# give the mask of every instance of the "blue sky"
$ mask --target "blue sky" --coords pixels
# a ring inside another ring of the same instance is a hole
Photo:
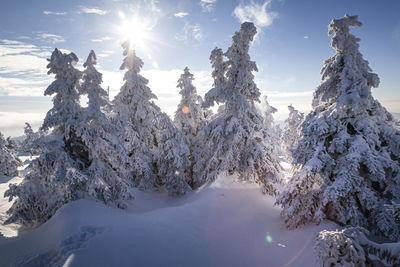
[[[145,63],[142,74],[150,81],[149,85],[158,98],[156,103],[171,116],[180,100],[176,83],[184,67],[188,65],[194,75],[199,94],[203,95],[211,88],[209,54],[216,45],[225,51],[231,43],[231,37],[244,20],[253,21],[259,30],[251,49],[251,58],[257,62],[259,71],[256,75],[256,82],[262,93],[268,95],[269,102],[279,110],[275,118],[282,121],[288,114],[286,106],[290,104],[305,112],[311,108],[312,92],[320,82],[320,72],[324,60],[335,53],[329,46],[330,38],[327,34],[327,26],[332,19],[341,17],[346,13],[358,16],[364,27],[353,29],[353,33],[361,39],[360,46],[361,53],[381,80],[380,87],[373,90],[373,94],[390,112],[400,112],[400,14],[400,0],[338,0],[334,1],[314,0],[229,1],[225,0],[163,0],[65,1],[16,0],[12,1],[2,1],[0,11],[0,96],[0,131],[7,135],[21,135],[24,121],[30,121],[37,129],[51,104],[51,98],[41,96],[54,77],[46,74],[46,59],[55,47],[74,52],[80,59],[79,69],[92,48],[98,56],[98,67],[104,76],[104,88],[110,87],[112,97],[121,89],[123,72],[118,70],[122,60],[121,39],[130,34],[124,25],[135,19],[130,29],[144,28],[146,35],[136,51]]]

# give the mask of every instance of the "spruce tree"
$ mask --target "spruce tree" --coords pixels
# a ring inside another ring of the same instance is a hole
[[[292,161],[292,150],[296,147],[298,139],[299,139],[299,126],[302,122],[304,118],[304,114],[295,109],[292,105],[288,106],[289,111],[289,115],[287,119],[285,120],[281,138],[282,148],[284,152],[286,160]]]
[[[21,144],[20,151],[24,152],[28,152],[32,155],[36,155],[41,153],[40,142],[39,140],[40,136],[40,132],[34,132],[31,126],[27,121],[25,124],[24,130],[25,138],[23,142]]]
[[[214,119],[203,129],[201,134],[206,154],[203,164],[196,162],[198,169],[203,168],[203,173],[200,179],[204,181],[216,179],[219,173],[238,174],[244,180],[257,182],[262,185],[263,192],[274,195],[277,191],[272,183],[280,181],[280,166],[276,158],[268,153],[269,149],[264,141],[264,122],[263,117],[255,106],[255,102],[260,102],[260,93],[254,81],[253,71],[257,71],[256,63],[250,60],[248,52],[250,43],[256,33],[256,29],[253,23],[245,22],[232,38],[232,45],[225,54],[228,60],[224,63],[219,50],[214,50],[210,60],[214,66],[220,68],[214,70],[213,75],[215,80],[213,89],[206,95],[205,106],[209,106],[215,103],[223,103],[223,108],[220,108]]]
[[[123,135],[125,138],[125,146],[130,156],[141,169],[143,173],[137,173],[135,177],[135,184],[144,190],[151,189],[156,189],[160,186],[157,181],[156,153],[159,139],[159,131],[155,126],[155,118],[161,111],[151,99],[157,99],[148,86],[148,80],[139,74],[144,62],[136,56],[134,48],[129,41],[125,41],[122,45],[124,51],[123,55],[125,56],[123,63],[119,69],[126,70],[124,77],[125,82],[120,91],[114,100],[114,110],[117,114],[121,124],[125,131]]]
[[[182,97],[175,115],[174,122],[176,126],[183,134],[187,140],[190,152],[189,157],[191,163],[189,168],[186,171],[186,175],[191,178],[195,175],[193,171],[193,167],[196,161],[200,159],[200,144],[197,136],[200,129],[206,121],[205,115],[206,111],[201,107],[202,99],[197,93],[196,89],[192,83],[194,76],[189,72],[189,68],[186,67],[178,82],[177,87],[181,89],[179,93],[183,96]],[[190,181],[191,186],[194,186],[194,181]]]
[[[264,96],[262,105],[264,113],[263,132],[263,140],[265,145],[268,149],[268,155],[272,158],[278,158],[281,153],[280,140],[280,130],[279,126],[274,124],[273,114],[279,110],[270,105],[268,101],[267,96]]]
[[[7,143],[2,133],[0,131],[0,175],[13,176],[19,175],[18,174],[18,166],[22,166],[22,162],[18,159],[13,150],[7,147]]]
[[[20,222],[27,225],[37,225],[49,219],[63,204],[83,197],[87,178],[82,171],[89,163],[87,150],[81,139],[76,135],[76,131],[79,119],[82,114],[79,102],[79,94],[78,89],[81,72],[73,67],[79,61],[74,53],[65,54],[55,49],[46,68],[49,68],[48,74],[55,73],[55,79],[45,91],[45,95],[53,95],[53,107],[47,114],[41,128],[44,130],[53,129],[50,135],[46,137],[46,141],[43,145],[43,153],[30,164],[28,173],[22,182],[18,185],[13,184],[4,194],[11,199],[18,197],[11,207],[7,212],[10,216],[6,223],[15,222]]]
[[[157,128],[160,129],[160,137],[158,147],[157,157],[158,175],[161,183],[165,188],[169,195],[182,195],[191,190],[190,183],[191,185],[191,175],[190,171],[191,163],[190,159],[189,138],[182,133],[172,122],[170,118],[165,113],[161,113],[157,118]]]
[[[330,219],[341,225],[363,226],[375,234],[383,235],[393,240],[400,239],[400,225],[388,205],[400,200],[400,131],[395,129],[393,117],[371,94],[371,88],[379,86],[379,77],[371,69],[359,51],[359,39],[350,33],[350,27],[361,26],[357,16],[346,15],[342,18],[331,21],[328,34],[333,36],[331,45],[336,51],[335,55],[326,60],[321,72],[322,81],[315,91],[311,111],[301,125],[301,136],[293,153],[294,174],[290,181],[288,190],[281,195],[277,202],[283,207],[282,214],[288,227],[292,228],[310,222],[319,222],[324,219]]]
[[[129,188],[133,164],[124,147],[122,140],[118,138],[118,132],[122,130],[112,123],[109,116],[105,111],[110,105],[107,92],[101,87],[102,79],[102,74],[98,72],[94,66],[97,62],[95,53],[92,49],[84,65],[85,69],[82,77],[83,81],[80,87],[81,94],[88,94],[88,107],[81,113],[83,115],[76,133],[82,140],[87,148],[90,162],[89,168],[84,172],[88,176],[87,191],[90,195],[107,203],[114,201],[121,207],[125,207],[121,201],[133,198]]]

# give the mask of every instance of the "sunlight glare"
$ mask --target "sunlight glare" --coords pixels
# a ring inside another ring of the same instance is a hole
[[[130,43],[136,47],[140,47],[145,48],[146,42],[147,41],[151,39],[150,36],[151,27],[145,22],[147,21],[139,21],[138,19],[134,18],[132,19],[123,19],[122,25],[120,27],[120,32],[123,37],[123,39],[126,39],[130,41]],[[121,12],[120,18],[125,18],[125,15]]]

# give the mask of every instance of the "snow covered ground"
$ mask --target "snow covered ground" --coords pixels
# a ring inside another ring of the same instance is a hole
[[[332,223],[325,223],[318,226],[311,225],[295,230],[286,230],[279,214],[281,208],[274,206],[275,198],[261,194],[258,185],[236,181],[234,177],[220,177],[217,181],[183,197],[172,198],[165,195],[146,193],[134,190],[135,199],[130,202],[127,210],[116,209],[91,200],[81,200],[70,203],[61,208],[49,221],[34,230],[24,231],[16,236],[17,230],[15,225],[0,226],[0,232],[6,236],[0,238],[0,266],[26,265],[31,266],[53,265],[58,266],[317,266],[316,257],[313,251],[315,235],[323,229],[333,230],[340,227]],[[21,178],[0,177],[0,220],[4,221],[6,209],[11,205],[2,197],[9,183],[21,182]],[[284,165],[287,174],[290,165]]]

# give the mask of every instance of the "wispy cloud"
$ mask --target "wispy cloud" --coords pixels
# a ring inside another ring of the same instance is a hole
[[[250,0],[247,4],[241,3],[234,9],[233,13],[236,18],[242,23],[248,21],[254,23],[257,28],[264,28],[270,26],[275,18],[277,17],[277,12],[267,11],[268,6],[271,2],[271,0],[267,0],[262,4],[255,3],[254,0]]]
[[[68,14],[65,12],[59,12],[49,11],[45,10],[44,12],[43,10],[43,14],[48,15],[53,15],[62,16]]]
[[[41,40],[52,44],[62,43],[60,42],[65,42],[65,40],[62,36],[54,34],[46,33],[40,33],[36,36]]]
[[[6,112],[0,111],[0,128],[2,133],[6,136],[20,136],[24,134],[23,129],[26,121],[30,123],[34,130],[37,130],[42,124],[44,118],[47,112]],[[24,103],[18,103],[21,108]]]
[[[305,39],[309,39],[309,37],[310,36],[306,35],[302,37]]]
[[[116,52],[114,51],[108,50],[104,50],[106,51],[103,51],[98,54],[97,53],[97,57],[101,58],[105,58],[110,56]]]
[[[201,0],[200,3],[201,6],[203,11],[206,12],[212,12],[214,9],[215,5],[217,1],[218,0]]]
[[[52,79],[47,73],[46,65],[48,63],[46,59],[50,54],[50,49],[47,47],[41,47],[17,41],[9,40],[0,40],[0,54],[2,63],[0,66],[0,95],[43,95],[43,91]]]
[[[26,40],[33,39],[31,37],[27,36],[18,36],[17,39]]]
[[[179,13],[175,13],[174,16],[178,18],[182,18],[189,15],[189,13],[185,12],[177,12]]]
[[[197,41],[202,41],[203,39],[203,31],[200,25],[199,24],[195,24],[185,23],[185,24],[180,33],[175,36],[176,39],[185,43],[187,43],[192,39],[196,40]]]
[[[95,42],[102,42],[107,41],[113,39],[111,37],[107,36],[97,39],[93,39],[90,41]]]
[[[92,8],[82,7],[82,10],[81,8],[80,13],[91,14],[104,15],[108,13],[108,11],[97,8]]]

